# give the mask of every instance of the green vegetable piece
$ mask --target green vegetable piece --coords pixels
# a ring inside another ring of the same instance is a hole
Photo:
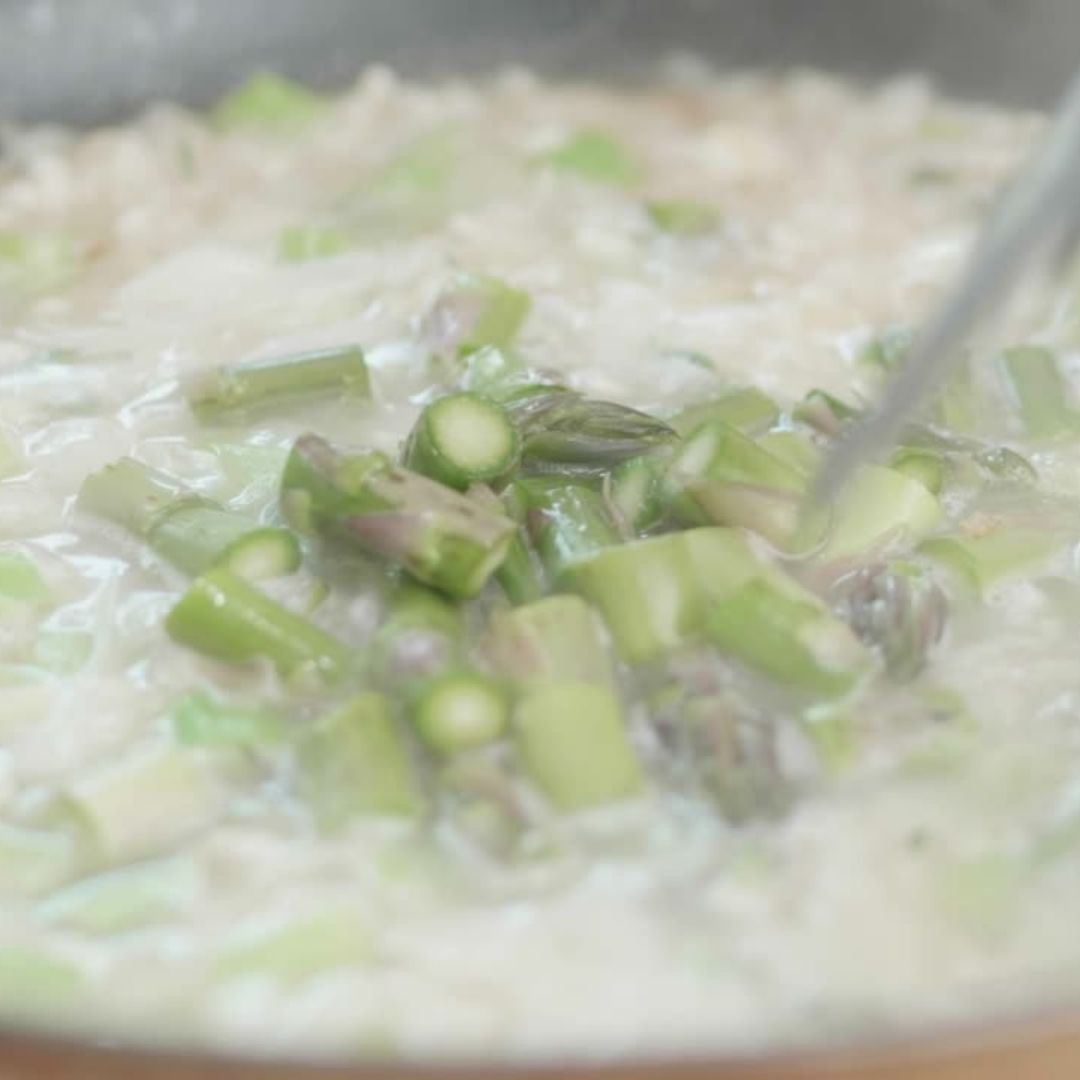
[[[464,490],[473,483],[498,482],[511,474],[518,464],[520,453],[520,442],[517,430],[505,409],[494,401],[468,391],[444,396],[423,409],[406,443],[403,458],[405,466],[457,490]]]
[[[84,777],[58,795],[45,811],[45,824],[71,829],[79,844],[82,856],[89,864],[104,865],[132,861],[169,850],[211,824],[224,809],[223,794],[215,778],[195,756],[175,747],[155,747],[129,755],[105,768]]]
[[[529,501],[528,523],[532,539],[541,560],[551,580],[557,583],[572,565],[602,549],[619,543],[621,539],[616,523],[602,495],[579,484],[538,481],[524,481],[519,484]]]
[[[509,725],[510,702],[504,688],[494,679],[473,671],[452,671],[441,675],[427,682],[420,691],[411,710],[412,722],[425,745],[440,754],[454,754],[496,741],[506,733]]]
[[[370,653],[370,672],[380,686],[395,691],[437,675],[464,662],[465,628],[461,610],[435,592],[422,586],[408,582],[395,592],[387,617],[375,636]]]
[[[285,262],[303,262],[330,257],[346,252],[352,246],[348,237],[342,230],[327,226],[290,226],[279,234],[277,251],[279,259]]]
[[[113,935],[143,928],[177,918],[186,910],[195,893],[197,882],[192,863],[180,858],[171,858],[137,864],[83,879],[51,895],[38,908],[40,915],[47,924],[92,935]]]
[[[748,582],[718,602],[706,618],[706,636],[721,649],[755,669],[794,689],[826,697],[839,696],[851,690],[868,668],[868,655],[845,625],[832,617],[808,594],[804,599],[779,590],[770,582],[760,577]]]
[[[859,357],[860,362],[878,367],[891,372],[902,364],[914,341],[915,333],[911,327],[901,325],[887,328],[870,340],[862,350]]]
[[[712,421],[699,426],[676,453],[665,480],[665,489],[673,514],[689,524],[737,525],[757,532],[779,547],[788,547],[796,536],[801,502],[807,488],[807,477],[787,462],[765,450],[739,431],[722,421]]]
[[[947,465],[944,455],[933,450],[916,447],[901,447],[891,458],[889,466],[892,470],[916,480],[933,495],[939,495],[944,487],[947,469]]]
[[[519,358],[509,351],[488,345],[468,352],[463,361],[464,367],[461,382],[463,389],[474,393],[493,395],[507,386],[512,378],[527,376]]]
[[[0,229],[0,286],[10,286],[14,293],[33,295],[53,291],[68,284],[78,270],[78,256],[72,236],[56,231],[17,231]]]
[[[579,596],[566,594],[549,597],[494,616],[488,647],[494,666],[517,685],[564,681],[589,683],[608,688],[614,687],[614,670],[596,615]]]
[[[652,201],[645,206],[653,225],[662,231],[679,236],[696,236],[714,231],[721,223],[721,215],[715,207],[694,200],[678,199]]]
[[[817,557],[822,560],[841,559],[870,552],[899,538],[915,541],[927,535],[940,524],[944,516],[940,504],[921,481],[889,468],[869,465],[859,470],[834,510],[827,542]]]
[[[801,728],[811,741],[826,772],[832,776],[839,776],[849,771],[856,762],[859,754],[859,744],[855,721],[850,704],[846,702],[818,702],[805,710],[801,717]]]
[[[298,749],[300,795],[308,802],[321,829],[332,833],[357,816],[417,816],[423,809],[423,799],[403,735],[396,723],[389,700],[381,694],[365,692],[320,718],[301,740]]]
[[[202,423],[215,422],[253,411],[287,407],[310,398],[327,397],[364,399],[370,397],[369,374],[362,350],[356,346],[345,346],[226,366],[202,372],[187,383],[186,392],[189,408]]]
[[[639,179],[641,171],[640,166],[628,149],[614,137],[602,131],[594,130],[583,130],[574,135],[560,147],[544,155],[541,159],[543,163],[559,170],[574,173],[590,181],[618,186],[632,185]]]
[[[44,1014],[68,1010],[88,990],[87,981],[77,966],[55,954],[27,946],[9,945],[0,947],[0,1010],[7,1016],[24,1016],[38,1021]]]
[[[618,516],[626,532],[637,535],[646,532],[660,524],[666,512],[666,504],[663,480],[668,467],[668,456],[661,453],[652,453],[629,459],[617,467],[610,475],[607,491],[609,503]]]
[[[0,551],[0,615],[5,609],[18,608],[41,608],[51,601],[51,593],[40,572],[33,560],[17,551]]]
[[[302,617],[291,612],[230,571],[223,568],[215,568],[198,578],[173,608],[166,621],[166,629],[173,640],[207,656],[229,663],[245,663],[260,659],[269,660],[283,677],[316,675],[328,683],[342,679],[352,666],[352,656],[345,645]]]
[[[374,957],[374,942],[370,931],[353,910],[318,912],[277,926],[244,931],[222,949],[214,967],[215,978],[226,980],[250,976],[263,976],[285,984],[296,983],[323,972],[370,963]]]
[[[82,510],[118,524],[139,537],[146,538],[163,517],[183,506],[213,505],[189,489],[180,480],[130,457],[123,457],[86,477],[79,492],[78,505]]]
[[[25,828],[0,822],[0,895],[36,895],[58,886],[78,870],[78,852],[69,834],[59,831]]]
[[[503,561],[517,528],[511,519],[454,490],[411,471],[392,465],[383,455],[371,453],[344,455],[315,435],[305,435],[296,441],[283,475],[281,501],[286,516],[298,529],[319,531],[402,566],[411,576],[459,600],[476,595]]]
[[[614,691],[589,683],[560,682],[535,686],[520,702],[515,717],[516,741],[523,765],[531,778],[558,809],[570,811],[598,805],[638,794],[644,787],[643,774],[628,737]]]
[[[680,411],[671,421],[671,425],[680,436],[688,436],[704,423],[721,421],[742,432],[751,435],[768,430],[777,423],[780,417],[780,409],[770,397],[756,387],[747,387],[730,391],[713,400],[690,406]]]
[[[221,99],[212,111],[211,118],[215,126],[224,131],[248,129],[278,132],[283,134],[292,133],[306,126],[324,111],[326,104],[322,97],[306,87],[276,74],[261,72],[253,75],[242,85]]]
[[[287,733],[282,715],[272,709],[245,706],[219,701],[204,691],[192,691],[179,700],[172,708],[170,717],[174,734],[178,742],[186,746],[218,748],[225,747],[256,748],[281,743]]]
[[[1070,403],[1070,395],[1058,366],[1057,358],[1051,350],[1037,346],[1023,346],[1006,350],[1002,359],[1002,371],[1019,412],[1025,433],[1034,439],[1054,439],[1068,436],[1075,437],[1080,431],[1080,416]]]
[[[1004,525],[976,535],[933,537],[922,542],[917,551],[951,571],[962,585],[978,595],[984,595],[995,585],[1008,578],[1030,571],[1043,563],[1063,547],[1064,539],[1053,531]]]
[[[812,389],[795,408],[792,415],[794,419],[813,428],[826,436],[833,437],[838,436],[850,422],[862,416],[862,410],[845,402],[821,389]]]

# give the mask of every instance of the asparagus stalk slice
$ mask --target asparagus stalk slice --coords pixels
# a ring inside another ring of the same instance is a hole
[[[998,524],[984,532],[965,535],[933,537],[923,541],[917,549],[919,554],[928,557],[951,573],[964,590],[983,596],[999,582],[1039,566],[1063,547],[1061,534],[1041,528]]]
[[[938,501],[920,481],[895,470],[879,466],[863,466],[834,509],[830,530],[824,546],[817,554],[820,560],[844,559],[883,547],[900,538],[917,541],[931,532],[942,520],[943,512]],[[816,535],[818,527],[812,522],[808,529]]]
[[[340,828],[357,816],[416,816],[423,808],[423,799],[403,734],[397,724],[388,698],[378,693],[366,693],[355,697],[318,720],[301,740],[298,751],[300,793],[310,806],[319,827],[329,832]]]
[[[508,404],[522,434],[522,460],[526,471],[542,472],[605,471],[626,460],[674,441],[675,432],[663,421],[623,405],[589,399],[561,388],[551,388],[545,392],[540,390]]]
[[[515,522],[440,484],[411,471],[391,464],[383,455],[372,453],[344,455],[316,435],[305,435],[296,441],[283,474],[281,500],[286,516],[299,528],[324,532],[402,566],[411,576],[460,600],[477,594],[504,560],[515,531]]]
[[[0,551],[0,615],[12,609],[40,609],[51,603],[52,594],[35,562],[19,551]]]
[[[557,682],[534,686],[519,703],[514,719],[517,748],[527,773],[545,795],[561,810],[575,810],[610,802],[639,793],[644,786],[643,775],[626,730],[615,692],[591,683]]]
[[[602,549],[619,543],[621,539],[617,526],[602,495],[581,485],[546,481],[531,481],[520,484],[529,501],[528,520],[529,531],[541,560],[551,580],[557,583],[565,572],[576,562]]]
[[[832,588],[831,599],[837,614],[849,625],[860,640],[879,651],[889,674],[898,681],[910,681],[925,667],[928,656],[943,636],[948,612],[948,605],[943,591],[926,571],[912,564],[892,563],[863,567],[841,578]]]
[[[695,201],[682,199],[672,199],[649,202],[646,206],[647,213],[655,226],[662,231],[677,236],[696,236],[706,234],[715,230],[721,222],[721,216],[716,208],[707,204]]]
[[[463,662],[465,629],[460,610],[438,594],[420,585],[406,583],[394,596],[387,617],[375,636],[371,652],[371,672],[376,682],[390,691],[433,677]]]
[[[352,656],[345,645],[305,619],[283,607],[253,586],[226,569],[215,568],[196,579],[166,618],[166,629],[173,640],[207,656],[229,663],[244,663],[263,658],[269,660],[283,677],[290,678],[315,675],[328,682],[342,679],[351,666]]]
[[[672,462],[665,480],[665,489],[675,515],[690,524],[738,525],[759,533],[775,545],[785,548],[792,543],[798,523],[800,504],[809,482],[805,475],[721,420],[701,425],[684,443]]]
[[[1002,371],[1018,408],[1022,424],[1027,435],[1037,439],[1050,439],[1077,434],[1080,430],[1080,417],[1070,403],[1069,395],[1054,354],[1051,350],[1037,346],[1023,346],[1007,350],[1002,359]]]
[[[214,776],[192,752],[164,745],[137,752],[80,780],[57,796],[45,811],[46,823],[74,829],[84,860],[94,866],[133,861],[169,850],[208,826],[225,810],[224,792]]]
[[[471,392],[461,392],[444,397],[424,408],[410,434],[404,450],[404,464],[413,470],[453,488],[464,490],[474,483],[487,482],[499,483],[513,472],[519,460],[520,442],[517,430],[505,409],[496,402]]]
[[[438,357],[444,360],[464,356],[489,347],[505,352],[514,342],[530,311],[531,299],[526,292],[512,287],[495,277],[470,275],[463,277],[439,297],[427,319],[424,332]]]
[[[890,460],[889,467],[896,472],[916,480],[933,495],[939,495],[944,487],[947,468],[947,463],[943,454],[933,450],[916,447],[901,447]]]
[[[810,594],[800,597],[779,589],[766,578],[757,576],[718,602],[706,618],[706,636],[718,647],[755,669],[794,689],[829,697],[839,696],[851,690],[867,669],[867,654],[846,625],[828,614]]]
[[[704,423],[721,421],[750,436],[766,431],[777,423],[780,417],[780,409],[770,397],[756,387],[746,387],[730,391],[713,400],[690,406],[680,411],[671,421],[671,425],[680,436],[688,436]]]
[[[588,605],[576,595],[555,595],[494,616],[486,649],[494,667],[519,686],[564,680],[614,687],[614,670],[597,618]]]
[[[469,489],[469,495],[488,507],[496,507],[519,523],[504,559],[494,575],[509,601],[516,605],[529,603],[540,599],[547,591],[538,557],[530,542],[523,524],[525,517],[524,493],[513,484],[504,491],[501,501],[487,485],[477,485]]]
[[[663,479],[669,464],[668,456],[662,453],[653,453],[630,459],[618,466],[608,477],[606,494],[609,502],[621,521],[626,532],[631,535],[644,533],[660,524],[666,512],[663,485]]]
[[[159,554],[185,572],[196,575],[214,566],[224,566],[251,580],[294,572],[299,567],[301,555],[297,539],[286,529],[259,526],[244,515],[223,509],[193,492],[176,479],[131,458],[123,458],[86,478],[80,491],[79,505],[85,510],[119,524],[147,542]]]
[[[171,716],[173,730],[178,742],[186,746],[255,748],[282,743],[286,733],[282,716],[274,710],[220,702],[204,691],[193,691],[179,700],[172,709]]]
[[[204,372],[190,381],[186,389],[188,403],[195,416],[204,423],[217,421],[241,413],[292,404],[310,397],[345,397],[366,398],[370,396],[369,376],[363,353],[358,346],[345,346],[226,366]]]
[[[496,741],[506,733],[509,723],[510,702],[504,689],[494,678],[472,671],[449,671],[429,681],[421,688],[411,711],[412,722],[425,745],[438,753],[448,755],[465,751]]]
[[[587,129],[578,132],[559,147],[542,156],[539,161],[561,171],[571,172],[593,182],[622,186],[632,185],[640,176],[640,166],[626,147],[611,135],[601,130]]]

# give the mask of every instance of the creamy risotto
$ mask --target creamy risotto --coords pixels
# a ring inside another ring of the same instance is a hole
[[[81,134],[49,129],[10,132],[0,175],[0,1009],[5,1018],[259,1052],[499,1056],[741,1050],[868,1035],[1017,1009],[1075,992],[1080,966],[1080,671],[1074,649],[1080,594],[1072,547],[1080,536],[1076,324],[1068,303],[997,351],[980,352],[887,462],[868,467],[828,513],[798,512],[820,456],[903,358],[908,332],[958,266],[993,195],[1040,131],[1041,118],[944,101],[917,79],[860,89],[817,75],[715,77],[685,71],[644,93],[545,83],[517,71],[484,83],[416,86],[376,69],[335,101],[263,75],[202,116],[159,106],[127,126]]]

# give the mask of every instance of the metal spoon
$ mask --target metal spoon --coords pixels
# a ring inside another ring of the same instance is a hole
[[[859,465],[891,446],[922,403],[946,380],[969,334],[987,317],[1003,308],[1026,272],[1041,261],[1060,267],[1072,254],[1080,241],[1080,74],[1069,86],[1046,138],[1004,194],[979,239],[964,271],[933,315],[920,330],[902,368],[892,380],[877,408],[850,428],[826,459],[814,485],[814,498],[821,503],[833,500]]]

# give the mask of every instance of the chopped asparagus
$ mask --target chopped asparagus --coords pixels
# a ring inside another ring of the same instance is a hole
[[[312,397],[349,397],[362,399],[370,396],[369,376],[363,353],[359,347],[351,345],[226,366],[206,371],[193,378],[186,387],[187,401],[196,418],[205,423],[214,422],[248,412],[291,405]]]
[[[1037,346],[1023,346],[1007,350],[1002,359],[1002,371],[1018,408],[1026,435],[1036,439],[1052,439],[1080,434],[1080,416],[1070,403],[1070,397],[1055,356],[1051,350]]]
[[[632,185],[640,176],[640,167],[628,149],[610,134],[597,130],[582,130],[574,135],[561,146],[542,156],[541,162],[561,171],[571,172],[591,181],[619,186]]]
[[[664,232],[679,236],[696,236],[714,231],[721,222],[721,215],[715,207],[700,202],[683,199],[669,199],[650,202],[645,206],[650,219],[655,226]]]
[[[833,395],[820,389],[814,389],[809,392],[793,411],[793,418],[830,437],[838,436],[848,424],[862,415],[862,410],[845,402]]]
[[[758,446],[776,458],[785,463],[808,479],[814,475],[820,466],[821,454],[820,448],[802,433],[791,430],[773,430],[759,436],[755,440]]]
[[[480,350],[491,348],[504,353],[512,346],[531,309],[530,295],[492,276],[466,275],[458,280],[439,297],[427,319],[425,331],[441,359],[467,356]]]
[[[889,467],[894,471],[915,479],[933,495],[939,495],[944,487],[947,470],[947,463],[944,454],[933,450],[916,447],[902,447],[890,458]]]
[[[301,555],[298,540],[286,529],[259,526],[245,515],[221,508],[186,488],[179,480],[131,458],[122,458],[85,479],[78,500],[83,509],[121,525],[147,541],[155,551],[184,572],[195,575],[217,565],[251,579],[284,575],[298,569]]]
[[[76,965],[55,953],[21,945],[0,946],[0,1011],[7,1016],[22,1016],[39,1024],[44,1014],[69,1010],[89,989],[89,980]]]
[[[495,615],[487,648],[495,668],[519,685],[565,680],[592,683],[609,688],[614,686],[614,671],[597,617],[585,602],[575,595],[553,596]]]
[[[529,530],[541,560],[551,580],[557,583],[565,572],[575,563],[606,547],[619,543],[621,539],[616,523],[602,495],[581,485],[538,480],[520,483],[529,501],[528,520]]]
[[[300,793],[309,804],[319,827],[329,832],[340,828],[357,816],[396,816],[413,817],[420,813],[424,804],[406,742],[393,714],[389,700],[381,694],[365,692],[320,718],[301,740],[298,750]]]
[[[780,409],[770,397],[756,387],[747,387],[729,391],[715,399],[684,408],[672,418],[671,425],[680,436],[688,436],[702,424],[714,421],[722,421],[749,436],[768,430],[780,419]]]
[[[371,651],[371,673],[377,683],[388,690],[400,690],[403,686],[432,677],[464,661],[464,623],[460,610],[437,593],[408,581],[393,596],[386,619],[376,634]]]
[[[286,732],[281,714],[271,709],[245,706],[219,701],[204,691],[193,691],[179,700],[172,709],[171,720],[175,736],[182,745],[209,747],[237,747],[254,748],[278,744],[284,740]]]
[[[610,504],[618,516],[626,532],[632,535],[644,533],[658,526],[665,515],[666,507],[662,482],[668,467],[668,457],[661,453],[652,453],[629,459],[621,464],[611,473],[607,483],[607,493]]]
[[[17,551],[0,551],[0,615],[13,608],[39,609],[47,605],[52,599],[52,594],[35,562],[27,556]]]
[[[210,657],[229,663],[244,663],[263,658],[270,661],[283,677],[289,678],[315,675],[328,682],[343,678],[351,667],[352,657],[346,646],[304,618],[291,612],[227,569],[215,568],[198,578],[173,608],[166,621],[166,629],[174,640]]]
[[[542,568],[524,525],[526,509],[524,505],[524,493],[514,485],[507,487],[501,500],[487,485],[477,485],[469,490],[470,496],[479,500],[482,505],[497,507],[519,523],[502,563],[494,576],[511,604],[526,604],[540,599],[546,591]]]
[[[504,481],[517,466],[520,453],[520,442],[517,430],[505,409],[496,402],[471,392],[462,392],[443,397],[424,408],[412,430],[404,450],[404,464],[415,471],[458,490],[464,490],[474,483]]]
[[[1035,568],[1044,563],[1063,546],[1064,538],[1054,531],[1032,527],[1021,527],[1000,523],[986,531],[969,535],[938,536],[923,541],[917,551],[951,572],[962,586],[978,595],[984,595],[995,585],[1005,579]]]
[[[298,528],[321,531],[399,564],[416,579],[459,599],[476,595],[503,561],[517,528],[511,519],[417,473],[393,465],[382,455],[371,453],[344,455],[316,435],[305,435],[296,441],[283,474],[281,501],[286,515]]]
[[[561,810],[576,810],[639,794],[644,784],[641,768],[630,742],[614,691],[592,683],[556,682],[537,685],[527,692],[517,708],[514,721],[518,749],[527,773],[550,800]]]
[[[413,724],[424,743],[437,753],[452,754],[468,750],[498,740],[508,729],[510,705],[505,689],[494,678],[470,671],[450,671],[428,681],[420,690],[410,711]]]

